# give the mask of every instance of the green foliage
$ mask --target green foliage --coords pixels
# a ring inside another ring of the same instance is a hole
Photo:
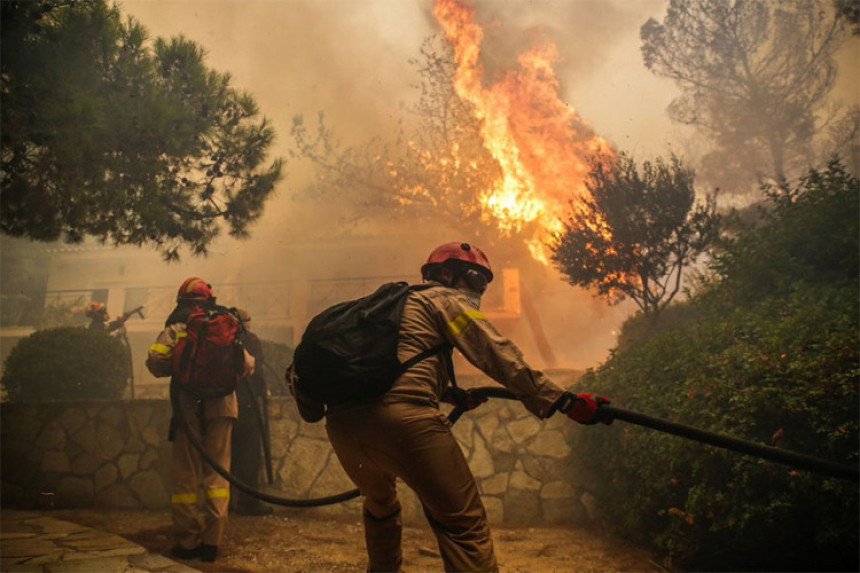
[[[675,157],[668,163],[659,158],[654,163],[645,161],[640,170],[632,157],[622,153],[618,158],[596,161],[586,183],[591,194],[564,224],[564,228],[552,246],[552,260],[572,285],[596,289],[597,293],[613,303],[631,297],[648,318],[656,317],[673,299],[680,289],[683,270],[711,246],[718,238],[720,218],[716,213],[713,198],[695,206],[694,174]]]
[[[119,9],[99,0],[90,2],[2,2],[2,12],[2,204],[0,208],[0,229],[7,234],[43,241],[62,239],[76,243],[88,235],[113,244],[154,245],[168,259],[177,259],[180,247],[187,244],[194,254],[204,254],[225,220],[232,236],[246,237],[248,225],[257,219],[280,176],[281,160],[261,166],[275,135],[266,118],[259,118],[253,98],[230,87],[230,77],[205,68],[203,48],[181,37],[147,44],[146,30],[132,19],[123,22]]]
[[[62,327],[38,331],[18,342],[5,360],[2,384],[12,402],[39,402],[121,398],[127,382],[127,372],[128,350],[120,340],[100,332],[77,327]]]
[[[859,446],[858,396],[860,311],[856,265],[857,240],[857,182],[843,177],[837,162],[824,173],[811,172],[803,186],[786,197],[773,196],[776,206],[764,226],[730,243],[717,264],[724,277],[690,302],[673,308],[663,329],[633,341],[583,378],[583,386],[612,397],[619,407],[857,467]],[[697,570],[858,570],[858,485],[618,422],[605,431],[588,433],[582,455],[604,479],[595,484],[604,512],[619,532],[650,542],[670,556],[675,566]]]
[[[293,359],[294,349],[285,344],[268,340],[261,340],[263,348],[263,355],[265,360],[265,364],[263,374],[267,383],[267,386],[272,395],[281,396],[289,395],[289,391],[285,383],[284,375],[287,368]]]
[[[833,159],[824,170],[813,169],[803,177],[797,189],[769,193],[773,208],[762,212],[764,225],[725,242],[725,251],[714,260],[713,268],[723,280],[722,295],[736,301],[757,300],[763,297],[791,291],[798,282],[822,286],[852,283],[860,274],[860,180],[846,171],[838,159]]]

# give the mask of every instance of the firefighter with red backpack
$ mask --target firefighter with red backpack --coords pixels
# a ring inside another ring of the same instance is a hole
[[[498,571],[489,525],[476,482],[439,403],[445,401],[469,410],[481,402],[454,384],[451,349],[457,348],[467,360],[515,394],[530,412],[543,420],[558,411],[582,424],[611,423],[598,414],[599,407],[610,400],[593,394],[572,394],[526,363],[520,350],[508,339],[501,335],[480,311],[481,296],[494,276],[486,255],[475,246],[460,242],[443,244],[433,251],[421,269],[425,284],[410,290],[401,314],[397,339],[397,359],[406,367],[382,395],[368,400],[321,403],[302,390],[303,369],[299,351],[308,334],[296,350],[296,361],[286,373],[301,416],[307,421],[316,421],[325,416],[328,437],[344,469],[363,495],[363,518],[369,571],[401,571],[401,510],[395,483],[399,478],[416,493],[437,540],[445,571]],[[447,348],[445,352],[427,353],[437,347]]]
[[[171,386],[181,388],[176,394],[179,403],[173,406],[180,411],[185,423],[181,425],[193,434],[209,456],[228,471],[230,467],[232,428],[238,414],[235,384],[241,378],[254,372],[254,358],[241,347],[238,336],[242,325],[237,317],[226,308],[218,306],[211,285],[199,277],[191,277],[183,282],[178,291],[176,306],[167,319],[164,328],[149,351],[146,363],[149,370],[157,377],[171,376]],[[207,463],[174,417],[171,421],[170,438],[173,443],[171,476],[172,530],[175,542],[170,555],[180,559],[200,559],[206,562],[214,562],[227,524],[230,490],[230,484]],[[198,496],[202,489],[203,499]]]

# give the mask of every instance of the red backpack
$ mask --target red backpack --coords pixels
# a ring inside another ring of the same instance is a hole
[[[212,308],[197,308],[188,316],[185,335],[178,338],[173,354],[173,374],[180,387],[197,396],[204,398],[225,396],[233,392],[243,373],[244,361],[244,350],[238,335],[243,331],[242,325],[232,309],[217,306]]]

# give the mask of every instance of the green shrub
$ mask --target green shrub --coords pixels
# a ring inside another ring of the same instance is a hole
[[[38,331],[19,341],[11,351],[4,364],[4,374],[1,382],[11,402],[38,402],[121,398],[127,384],[128,368],[128,350],[120,340],[100,332],[78,327],[60,327]]]
[[[802,179],[798,189],[770,194],[771,208],[762,212],[764,224],[727,241],[722,252],[713,265],[720,280],[719,290],[728,299],[739,304],[780,293],[789,293],[798,282],[826,286],[856,282],[860,272],[860,181],[846,171],[839,161],[833,160],[824,171],[812,170]]]
[[[860,308],[856,265],[857,225],[858,182],[832,166],[827,173],[810,176],[807,187],[781,199],[764,226],[730,244],[716,267],[723,275],[702,294],[675,308],[658,330],[645,334],[634,320],[625,330],[631,339],[596,370],[584,375],[582,387],[610,396],[618,407],[856,467],[858,460],[860,429],[858,406]],[[601,478],[594,486],[609,524],[621,533],[661,549],[676,567],[696,570],[855,571],[860,567],[860,503],[857,484],[620,422],[601,431],[585,433],[582,455]]]
[[[854,466],[858,465],[858,374],[856,290],[846,289],[827,295],[808,288],[787,300],[772,300],[720,320],[706,319],[707,312],[692,307],[703,319],[639,345],[613,357],[597,371],[586,374],[582,386],[615,398],[617,406],[763,444],[776,443],[787,449]],[[701,570],[765,569],[770,570],[839,570],[857,564],[858,498],[857,485],[619,422],[605,431],[587,433],[584,458],[595,460],[594,470],[608,478],[597,485],[605,513],[619,530],[650,542],[673,557],[674,561]]]

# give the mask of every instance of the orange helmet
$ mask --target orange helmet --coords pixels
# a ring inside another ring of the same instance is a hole
[[[427,274],[429,270],[448,261],[460,261],[473,268],[481,272],[486,278],[488,283],[493,280],[493,273],[488,259],[484,253],[477,247],[464,242],[450,242],[442,245],[436,248],[430,255],[427,261],[421,268],[422,277],[427,278]]]
[[[215,299],[215,294],[210,285],[204,280],[198,277],[192,277],[185,280],[180,287],[177,296],[177,301],[209,301]]]
[[[91,318],[96,316],[106,310],[104,303],[98,302],[92,302],[85,307],[85,317]]]

